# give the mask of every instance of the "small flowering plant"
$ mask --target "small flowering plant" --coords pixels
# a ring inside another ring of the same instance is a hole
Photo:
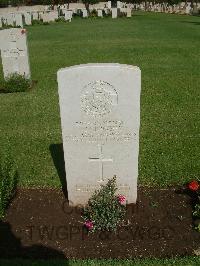
[[[194,223],[196,227],[196,228],[200,233],[200,182],[196,180],[194,180],[189,183],[188,182],[188,187],[189,191],[193,194],[191,195],[193,198],[194,203],[195,201],[194,206],[193,216],[194,218]]]
[[[21,34],[26,34],[26,29],[22,29],[21,32]]]
[[[108,180],[107,184],[101,186],[100,190],[95,191],[91,198],[89,200],[87,205],[84,209],[83,213],[84,225],[90,232],[94,232],[99,230],[102,231],[116,231],[117,227],[123,220],[125,216],[126,210],[126,199],[124,195],[116,195],[117,188],[116,183],[116,176],[112,177],[114,178]]]
[[[118,195],[117,197],[118,201],[121,205],[126,205],[126,197],[122,195]]]
[[[198,181],[194,180],[192,181],[188,184],[188,188],[192,191],[196,191],[197,192],[199,190],[200,186]]]
[[[84,225],[88,230],[92,230],[94,227],[94,223],[92,221],[88,220],[87,219],[84,223]]]

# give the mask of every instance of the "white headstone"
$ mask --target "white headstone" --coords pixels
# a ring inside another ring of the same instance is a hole
[[[103,17],[103,14],[101,9],[99,9],[97,10],[98,14],[98,17]]]
[[[5,14],[2,14],[1,16],[2,26],[6,25],[7,23],[7,16],[6,18]]]
[[[38,12],[32,12],[33,21],[34,20],[38,20],[39,19],[39,15]]]
[[[83,18],[84,18],[88,17],[88,13],[86,9],[82,9]]]
[[[58,19],[58,11],[50,11],[49,13],[50,21],[56,21],[54,20]]]
[[[1,30],[0,32],[1,54],[4,76],[5,77],[9,76],[10,74],[17,73],[25,76],[29,78],[30,78],[30,71],[28,53],[27,44],[26,29],[13,28],[11,29]]]
[[[99,188],[101,184],[105,184],[108,179],[116,175],[119,192],[127,197],[128,203],[135,203],[137,196],[137,187],[138,165],[140,112],[141,73],[139,68],[135,66],[115,64],[87,64],[61,69],[57,72],[59,91],[59,96],[64,152],[68,194],[68,199],[74,204],[85,204],[95,189]]]
[[[117,1],[117,8],[121,8],[122,6],[122,2],[121,1]]]
[[[39,16],[39,20],[43,19],[41,20],[43,20],[44,12],[39,12],[38,15]]]
[[[162,5],[158,4],[157,9],[158,12],[161,12],[161,6]]]
[[[73,8],[72,12],[73,10],[73,14],[77,14],[78,13],[78,9],[77,8]]]
[[[46,12],[41,14],[41,18],[43,21],[44,22],[50,22],[49,14]]]
[[[28,25],[32,25],[32,17],[30,13],[25,12],[24,15],[25,24]]]
[[[111,8],[111,1],[108,1],[107,4],[107,6],[110,10]]]
[[[145,9],[145,8],[144,4],[140,4],[140,9],[144,11]]]
[[[16,12],[15,17],[16,26],[21,26],[19,27],[23,28],[23,23],[22,14],[18,13],[17,14]]]
[[[103,9],[106,15],[108,15],[110,12],[111,11],[107,8],[105,8]]]
[[[186,13],[186,14],[190,14],[191,12],[192,7],[191,9],[191,3],[187,3],[187,5],[185,9]]]
[[[56,11],[51,11],[49,12],[44,12],[46,13],[42,14],[42,18],[43,22],[54,22],[57,18],[58,20],[58,12]]]
[[[112,18],[117,18],[117,14],[118,12],[117,8],[113,8],[111,9],[112,11]]]
[[[13,13],[9,13],[6,15],[7,21],[7,25],[11,26],[15,26],[14,25],[15,18]]]
[[[172,6],[170,5],[168,9],[168,12],[171,13],[173,12]]]
[[[3,25],[2,24],[2,18],[0,14],[0,29]]]
[[[65,18],[66,21],[70,21],[71,22],[73,11],[71,10],[63,10]]]
[[[127,8],[127,17],[131,17],[132,15],[132,10],[129,8]]]

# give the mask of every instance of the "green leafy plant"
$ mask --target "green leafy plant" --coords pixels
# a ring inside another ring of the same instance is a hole
[[[127,15],[125,12],[120,12],[118,15],[118,17],[122,17],[121,18],[128,16]]]
[[[193,215],[196,217],[200,218],[200,204],[196,204],[194,208]]]
[[[10,158],[9,156],[6,156],[3,161],[1,155],[0,168],[0,220],[2,219],[5,213],[5,211],[9,203],[13,197],[15,193],[17,185],[18,179],[18,172],[17,172],[14,164]]]
[[[1,89],[0,87],[0,92],[8,93],[17,92],[24,92],[30,89],[31,87],[31,83],[30,79],[27,78],[22,75],[15,73],[8,76],[3,83],[3,85]]]
[[[59,17],[59,18],[54,21],[57,22],[64,22],[65,23],[66,22],[64,17]]]
[[[111,16],[111,12],[110,10],[108,14],[104,9],[102,12],[104,18],[112,17]]]
[[[116,181],[116,176],[112,177],[114,178],[108,180],[107,184],[102,185],[100,189],[95,191],[91,198],[89,199],[88,204],[84,209],[83,214],[84,224],[87,229],[92,232],[100,230],[103,231],[116,231],[117,227],[123,220],[125,216],[126,210],[125,204],[126,200],[124,196],[115,194],[117,190]]]
[[[43,22],[43,25],[50,25],[50,23],[48,22]]]
[[[193,214],[195,228],[199,233],[200,231],[200,200],[199,202],[195,204]]]
[[[43,23],[43,21],[41,20],[32,20],[32,25],[42,25]]]
[[[93,9],[90,13],[90,17],[94,18],[95,16],[95,18],[99,16],[98,15],[97,10]]]

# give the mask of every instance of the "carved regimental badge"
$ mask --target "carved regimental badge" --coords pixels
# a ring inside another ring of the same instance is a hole
[[[110,84],[104,81],[102,81],[98,80],[90,83],[83,88],[81,95],[81,109],[88,115],[98,116],[102,116],[107,114],[111,112],[113,106],[117,104],[118,100],[118,96],[116,91],[114,87]]]

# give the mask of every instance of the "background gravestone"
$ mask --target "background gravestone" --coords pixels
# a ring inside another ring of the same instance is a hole
[[[103,13],[101,9],[99,9],[97,10],[98,16],[99,17],[103,17]]]
[[[7,21],[7,25],[12,26],[14,26],[14,20],[15,22],[14,14],[13,13],[9,13],[6,15]]]
[[[26,25],[32,25],[32,18],[31,13],[25,12],[24,15],[24,20]]]
[[[85,204],[95,189],[99,188],[101,184],[105,184],[108,179],[116,175],[119,193],[125,194],[129,203],[136,203],[137,193],[138,161],[139,143],[140,107],[141,72],[139,68],[134,66],[115,64],[88,64],[62,69],[58,71],[59,100],[60,104],[61,120],[64,151],[65,164],[68,194],[68,199],[75,204]]]
[[[15,14],[16,26],[21,26],[19,27],[23,28],[23,23],[22,14],[18,13]]]
[[[118,14],[118,10],[119,9],[115,8],[110,9],[112,10],[112,18],[117,18]]]
[[[29,61],[27,45],[26,30],[17,28],[13,28],[11,29],[1,30],[0,33],[0,44],[2,61],[3,67],[4,77],[6,77],[10,75],[10,74],[17,73],[25,76],[30,79],[30,72]]]
[[[83,18],[89,17],[88,16],[88,11],[86,9],[82,9],[82,14]]]
[[[33,20],[38,20],[39,19],[39,15],[38,12],[32,12],[32,16]]]
[[[71,23],[73,12],[72,10],[65,10],[63,11],[64,13],[65,19],[66,21],[70,21]]]

